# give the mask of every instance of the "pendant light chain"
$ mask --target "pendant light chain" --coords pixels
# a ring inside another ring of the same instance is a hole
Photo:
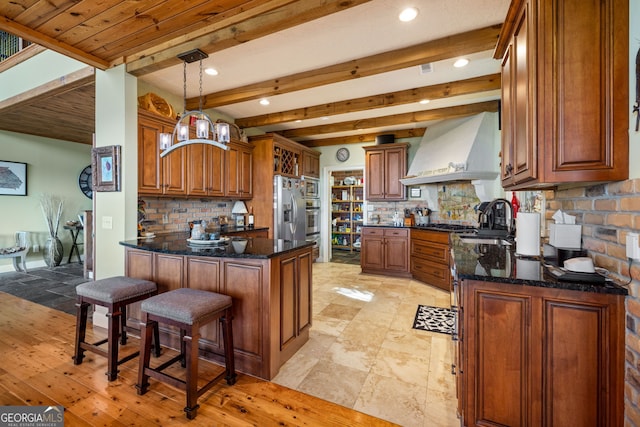
[[[200,59],[199,63],[200,67],[199,74],[199,110],[203,112],[203,105],[202,88],[203,74],[202,59]]]
[[[186,69],[187,63],[186,61],[183,61],[183,112],[187,112],[187,73]]]

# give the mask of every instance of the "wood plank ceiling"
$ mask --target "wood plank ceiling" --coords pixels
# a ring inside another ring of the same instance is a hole
[[[13,0],[0,2],[0,30],[8,32],[102,70],[125,64],[128,72],[140,78],[181,65],[177,54],[197,47],[211,55],[232,48],[241,48],[249,42],[282,33],[289,29],[372,2],[381,3],[388,0],[214,0],[60,0],[54,1]],[[266,128],[305,119],[370,110],[372,117],[324,126],[292,127],[278,132],[298,140],[308,139],[309,146],[356,142],[373,136],[361,132],[383,126],[399,126],[397,137],[420,135],[425,128],[401,129],[399,125],[497,110],[497,101],[493,100],[406,113],[375,117],[375,109],[414,103],[423,98],[435,99],[490,92],[495,100],[500,86],[499,74],[489,74],[421,87],[385,92],[384,88],[370,95],[263,114],[234,117],[240,127]],[[482,4],[500,5],[494,23],[456,34],[451,34],[400,48],[368,55],[355,52],[350,60],[274,78],[264,78],[256,69],[254,82],[206,94],[205,108],[219,108],[269,96],[281,95],[379,74],[454,57],[492,50],[495,46],[508,0],[482,0]],[[55,81],[37,88],[30,93],[0,101],[0,129],[51,137],[90,144],[94,125],[95,102],[93,72],[84,70],[62,81]],[[361,133],[334,138],[322,135],[357,130]],[[34,129],[20,117],[33,117]],[[198,103],[198,98],[189,98],[188,107]],[[177,88],[181,94],[182,82],[178,80]],[[0,72],[9,65],[0,63]]]

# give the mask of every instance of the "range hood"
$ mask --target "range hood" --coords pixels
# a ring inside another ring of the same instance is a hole
[[[499,176],[498,142],[498,113],[493,113],[484,112],[474,116],[447,120],[437,123],[426,130],[413,160],[410,166],[406,177],[400,180],[405,186],[454,181],[487,180],[494,180]]]

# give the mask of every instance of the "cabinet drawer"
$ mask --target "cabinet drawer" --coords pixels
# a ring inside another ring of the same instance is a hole
[[[421,240],[411,240],[411,250],[410,252],[412,257],[417,257],[427,259],[437,263],[443,264],[448,267],[449,263],[449,246],[437,243],[429,242]]]
[[[443,265],[419,258],[411,257],[411,273],[414,278],[430,285],[432,285],[447,291],[450,291],[450,270],[448,266]]]
[[[409,235],[409,231],[408,229],[396,228],[385,228],[384,231],[384,236],[387,237],[400,237],[407,238]]]

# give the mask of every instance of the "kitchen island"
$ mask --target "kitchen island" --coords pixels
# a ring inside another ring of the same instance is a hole
[[[454,342],[456,347],[453,371],[456,375],[459,414],[463,416],[463,425],[570,425],[575,426],[596,425],[623,426],[624,386],[624,340],[625,333],[624,302],[627,289],[609,280],[603,284],[559,281],[545,272],[544,264],[553,260],[515,257],[514,245],[471,243],[464,243],[459,235],[452,234],[454,285],[452,308],[458,315]]]
[[[231,296],[233,300],[233,333],[236,368],[242,372],[269,380],[277,374],[279,369],[308,339],[312,316],[312,242],[275,240],[264,238],[232,238],[218,244],[188,243],[189,233],[170,233],[150,239],[129,240],[120,242],[125,248],[125,274],[130,277],[152,280],[158,284],[159,293],[184,287],[212,291]],[[200,343],[201,356],[223,364],[222,333],[218,323],[203,327]],[[179,348],[179,332],[171,327],[161,328],[161,343],[175,349]],[[140,309],[138,303],[128,310],[128,325],[139,331]]]

